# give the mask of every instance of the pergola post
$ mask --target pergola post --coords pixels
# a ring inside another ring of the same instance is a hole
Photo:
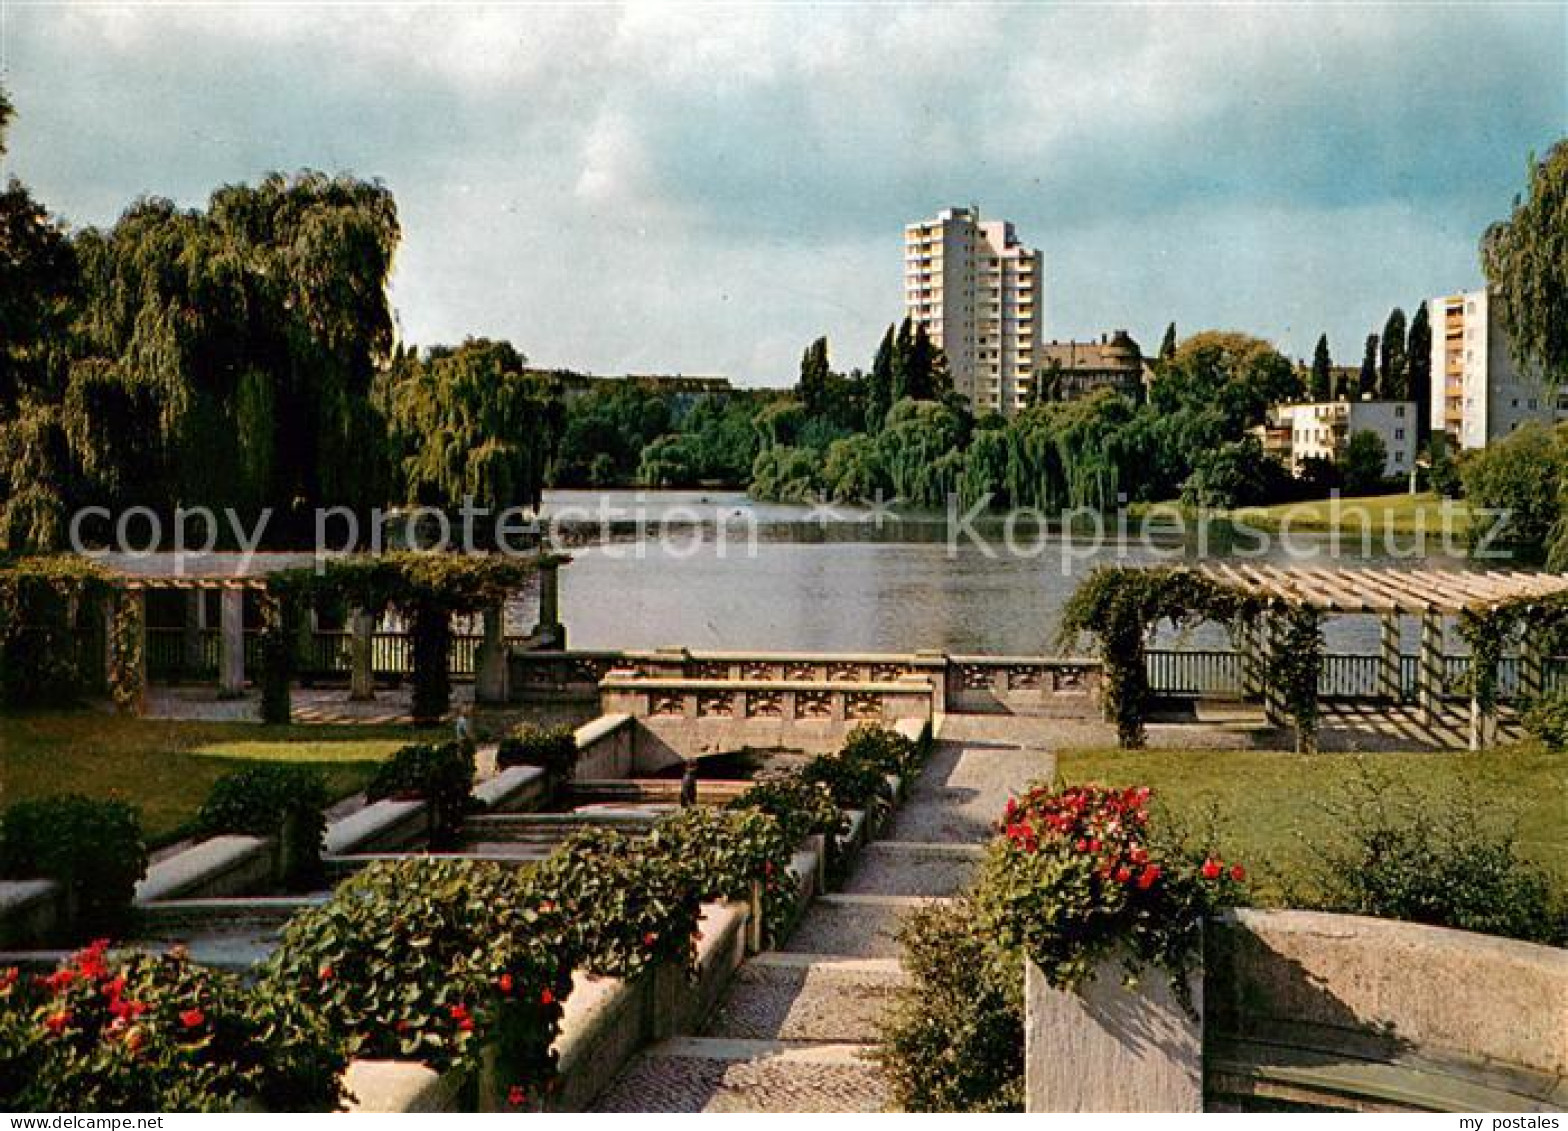
[[[475,680],[475,700],[480,703],[497,704],[506,702],[509,698],[508,675],[508,658],[504,635],[504,606],[498,603],[483,609],[483,638],[477,650]]]
[[[221,590],[221,637],[219,673],[219,698],[238,698],[244,694],[245,666],[244,614],[244,588],[237,586],[227,586]]]
[[[1378,672],[1378,696],[1391,703],[1399,703],[1402,697],[1401,648],[1401,618],[1397,612],[1388,612],[1381,616],[1379,626],[1380,650]]]
[[[1286,713],[1277,687],[1268,672],[1271,662],[1276,639],[1267,619],[1262,618],[1258,625],[1262,691],[1265,717],[1268,723],[1273,726],[1284,725]]]
[[[1417,689],[1418,701],[1423,720],[1428,723],[1434,722],[1440,709],[1445,679],[1443,647],[1443,615],[1429,607],[1422,615]]]
[[[351,612],[349,620],[351,633],[350,648],[351,672],[350,701],[370,701],[374,699],[373,647],[375,616],[365,610],[356,609]]]
[[[183,666],[187,675],[201,670],[203,655],[203,630],[206,626],[204,589],[196,587],[183,590],[184,607]]]
[[[146,711],[148,666],[147,641],[146,591],[138,587],[119,590],[117,596],[105,602],[106,678],[115,670],[117,647],[115,628],[119,610],[116,602],[125,602],[135,610],[133,617],[141,638],[135,646],[136,671],[130,674],[138,693],[135,702],[119,704],[121,712],[134,716],[144,715]]]
[[[1539,632],[1527,626],[1520,644],[1518,696],[1521,702],[1527,703],[1539,697],[1545,691],[1545,659]]]
[[[1242,696],[1246,701],[1255,698],[1259,691],[1259,657],[1256,638],[1257,624],[1253,622],[1244,623],[1235,639],[1238,646]]]
[[[560,621],[559,598],[559,563],[553,560],[546,560],[539,566],[539,621],[534,630],[534,635],[546,637],[556,649],[564,649],[566,645],[566,631]]]

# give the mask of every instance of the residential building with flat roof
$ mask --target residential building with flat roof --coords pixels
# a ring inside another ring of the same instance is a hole
[[[1508,435],[1528,420],[1551,423],[1568,418],[1568,406],[1560,389],[1547,383],[1538,369],[1520,370],[1511,356],[1509,342],[1487,291],[1483,289],[1428,300],[1428,313],[1432,329],[1431,380],[1431,431],[1444,431],[1459,448],[1476,449]]]
[[[1010,221],[982,221],[977,207],[943,209],[934,219],[905,225],[905,311],[945,353],[955,389],[967,397],[977,413],[992,410],[1010,415],[1027,403],[1036,367],[1036,352],[1043,328],[1043,262],[1041,253],[1020,243]]]
[[[1414,465],[1417,452],[1417,417],[1415,401],[1344,400],[1278,405],[1271,409],[1269,423],[1256,430],[1267,451],[1282,458],[1293,473],[1299,474],[1306,459],[1319,458],[1338,463],[1355,433],[1366,431],[1380,436],[1386,451],[1384,470],[1385,477],[1406,476]]]

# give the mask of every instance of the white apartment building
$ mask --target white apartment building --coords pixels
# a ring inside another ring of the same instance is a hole
[[[1430,299],[1427,310],[1432,325],[1431,384],[1431,419],[1433,432],[1446,431],[1455,444],[1464,449],[1479,448],[1509,434],[1526,421],[1539,420],[1548,423],[1568,418],[1568,405],[1564,404],[1560,390],[1547,386],[1538,372],[1521,372],[1510,357],[1509,342],[1485,289]]]
[[[976,208],[954,208],[943,209],[934,219],[905,226],[905,278],[906,312],[946,354],[955,389],[968,398],[977,413],[992,409],[1010,415],[1026,403],[1036,367],[1036,352],[1043,330],[1043,262],[1040,252],[1020,244],[1010,221],[982,221]]]
[[[1304,460],[1315,457],[1337,462],[1342,457],[1352,435],[1364,431],[1374,432],[1383,441],[1386,451],[1384,475],[1391,478],[1408,474],[1415,462],[1417,451],[1417,424],[1416,403],[1412,401],[1345,401],[1279,405],[1272,410],[1272,435],[1264,435],[1265,446],[1286,460],[1293,473],[1299,473]]]

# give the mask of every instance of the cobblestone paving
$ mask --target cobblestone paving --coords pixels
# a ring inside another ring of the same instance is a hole
[[[844,885],[843,891],[850,894],[873,893],[889,895],[952,896],[969,880],[979,860],[978,854],[952,852],[947,845],[935,850],[930,846],[893,842],[872,842],[864,847],[854,870]]]
[[[665,1111],[704,1112],[878,1112],[887,1106],[886,1089],[874,1065],[849,1056],[817,1059],[788,1059],[778,1056],[741,1057],[669,1055],[662,1046],[656,1046],[633,1064],[595,1105],[596,1111],[615,1112]]]
[[[832,955],[863,958],[897,958],[900,952],[896,934],[900,918],[915,903],[893,904],[841,903],[819,898],[812,904],[782,949],[787,952]]]
[[[896,812],[883,838],[894,841],[982,843],[990,838],[1007,799],[1034,780],[1049,780],[1055,771],[1055,757],[1042,749],[1021,748],[1017,743],[1026,740],[1039,741],[1033,725],[1052,720],[1010,720],[1023,725],[1010,741],[1005,730],[994,722],[959,715],[948,719],[949,726],[981,732],[973,738],[950,740],[947,731],[913,785],[907,802]]]
[[[827,959],[800,965],[754,960],[738,972],[726,999],[710,1019],[705,1031],[708,1036],[821,1042],[862,1042],[875,1033],[878,1021],[891,1000],[894,990],[906,980],[897,962],[835,962]]]

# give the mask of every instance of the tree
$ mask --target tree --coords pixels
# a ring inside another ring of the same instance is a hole
[[[1037,371],[1034,383],[1030,391],[1029,404],[1055,403],[1064,400],[1064,384],[1065,372],[1060,360],[1053,357]]]
[[[476,505],[495,512],[512,507],[538,507],[550,461],[562,429],[562,408],[556,391],[546,379],[526,370],[526,360],[509,342],[470,338],[458,347],[432,347],[422,359],[405,354],[396,369],[389,398],[390,440],[402,497],[409,502],[454,509],[470,497]]]
[[[1200,453],[1191,475],[1183,487],[1181,499],[1184,505],[1204,509],[1226,510],[1276,499],[1283,489],[1288,473],[1280,462],[1266,454],[1257,438],[1249,436]]]
[[[1431,330],[1427,305],[1424,301],[1417,308],[1411,320],[1407,342],[1407,351],[1409,370],[1409,398],[1416,403],[1417,427],[1417,445],[1425,445],[1431,432]]]
[[[1406,316],[1401,308],[1395,306],[1387,319],[1381,339],[1381,350],[1378,389],[1379,400],[1409,400],[1408,375],[1408,361],[1406,353]]]
[[[1309,397],[1313,402],[1324,402],[1332,399],[1334,391],[1332,387],[1333,382],[1332,365],[1327,337],[1323,333],[1318,340],[1315,348],[1311,371]]]
[[[1175,322],[1170,322],[1166,329],[1159,350],[1158,357],[1161,362],[1169,361],[1175,356],[1177,347],[1177,331]]]
[[[1357,392],[1360,398],[1365,399],[1377,397],[1378,373],[1379,336],[1374,333],[1367,336]]]
[[[1527,200],[1516,199],[1509,219],[1490,226],[1480,245],[1482,266],[1517,362],[1538,365],[1550,382],[1568,381],[1568,139],[1557,141],[1542,161],[1530,160]]]
[[[866,413],[864,427],[867,432],[880,432],[893,401],[895,339],[898,330],[890,323],[877,349],[866,390]]]
[[[1503,520],[1500,542],[1538,559],[1556,542],[1551,554],[1555,558],[1565,546],[1563,521],[1563,488],[1568,471],[1568,424],[1551,427],[1533,420],[1484,448],[1465,454],[1459,463],[1465,497],[1473,508],[1499,515]],[[1484,520],[1473,524],[1482,531],[1492,524]]]
[[[797,394],[808,415],[817,416],[825,415],[828,409],[829,387],[832,375],[829,359],[827,338],[821,337],[808,346],[802,356]]]
[[[1387,455],[1386,444],[1377,433],[1366,430],[1358,430],[1350,436],[1340,461],[1340,469],[1346,492],[1353,495],[1374,493],[1384,484]]]

